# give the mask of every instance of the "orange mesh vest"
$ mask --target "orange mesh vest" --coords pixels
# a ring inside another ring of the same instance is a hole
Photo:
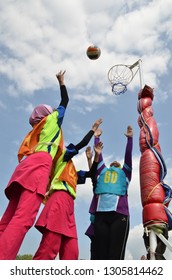
[[[27,135],[24,139],[18,151],[18,161],[20,162],[24,156],[27,156],[33,153],[34,153],[34,147],[38,144],[39,138],[40,133],[46,121],[46,118],[43,118],[38,124],[34,126],[34,127]]]
[[[59,178],[60,181],[64,181],[68,183],[73,189],[76,194],[76,188],[78,177],[75,167],[72,160],[69,160],[71,161],[67,162],[64,168],[59,177]]]

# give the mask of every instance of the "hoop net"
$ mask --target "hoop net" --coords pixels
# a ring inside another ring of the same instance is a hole
[[[137,66],[137,68],[135,72],[133,72],[133,68],[138,65],[138,62],[137,62],[132,65],[129,65],[119,64],[112,67],[110,69],[108,72],[108,79],[110,83],[112,88],[112,92],[117,95],[119,95],[126,92],[127,90],[127,86],[132,80],[136,74],[139,69]]]
[[[117,82],[117,83],[112,84],[112,91],[115,95],[119,95],[126,92],[127,90],[127,89],[126,85],[121,82]]]

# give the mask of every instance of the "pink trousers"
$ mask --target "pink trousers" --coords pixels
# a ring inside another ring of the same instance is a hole
[[[33,258],[33,260],[54,260],[59,252],[59,259],[62,260],[78,260],[78,256],[79,252],[78,247],[78,243],[77,238],[73,238],[54,232],[50,231],[47,229],[45,229],[40,245],[38,249]]]
[[[33,225],[35,221],[37,213],[40,207],[42,200],[42,196],[34,192],[29,191],[17,185],[15,189],[15,193],[10,200],[5,212],[0,222],[0,260],[12,260],[16,259],[16,257],[22,243],[26,233]]]

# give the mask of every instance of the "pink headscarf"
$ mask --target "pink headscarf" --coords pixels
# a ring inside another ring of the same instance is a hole
[[[41,105],[36,106],[33,111],[29,119],[29,124],[30,122],[31,126],[33,126],[38,123],[46,116],[52,113],[53,111],[52,107],[48,105],[44,104],[39,104]]]

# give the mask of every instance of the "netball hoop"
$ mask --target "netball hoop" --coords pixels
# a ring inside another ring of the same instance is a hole
[[[133,79],[139,70],[140,77],[140,81],[141,89],[143,86],[143,82],[141,65],[141,61],[140,59],[131,65],[119,64],[112,66],[108,72],[108,79],[110,83],[112,88],[112,92],[116,95],[119,95],[125,93],[127,90],[127,85],[130,84]]]

